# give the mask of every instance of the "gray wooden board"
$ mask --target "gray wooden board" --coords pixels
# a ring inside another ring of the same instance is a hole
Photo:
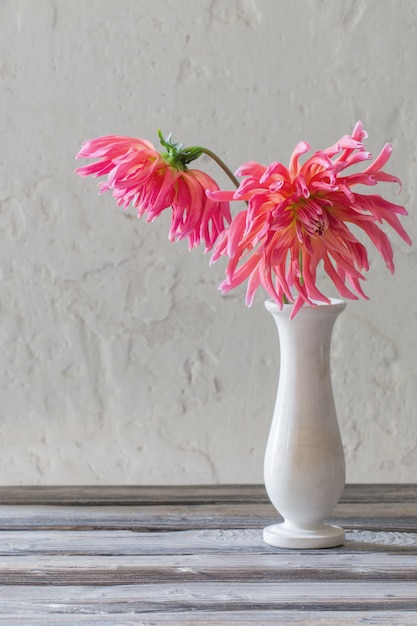
[[[263,542],[261,529],[210,529],[208,530],[191,530],[147,533],[127,530],[64,530],[0,531],[0,556],[25,555],[102,555],[106,556],[119,555],[192,554],[209,554],[222,553],[226,554],[283,553]],[[354,530],[347,532],[345,545],[331,550],[330,554],[343,553],[359,554],[365,552],[403,554],[417,555],[417,533]],[[321,550],[305,552],[291,550],[288,554],[327,554]]]
[[[362,626],[417,626],[417,612],[413,611],[326,611],[308,611],[300,610],[242,611],[226,612],[222,611],[208,612],[204,611],[194,612],[182,611],[177,614],[162,612],[142,612],[134,614],[130,612],[106,615],[101,613],[94,615],[41,613],[37,610],[36,615],[22,613],[18,616],[12,613],[0,613],[0,623],[9,626],[20,626],[29,624],[40,626],[65,626],[69,625],[86,626],[157,626],[161,623],[165,626],[226,626],[231,623],[237,626]]]
[[[243,485],[208,485],[166,486],[107,486],[103,485],[83,486],[0,486],[0,504],[50,504],[75,506],[80,505],[140,505],[147,506],[155,504],[177,504],[244,503],[270,503],[263,485]],[[346,486],[341,501],[343,503],[379,503],[417,502],[417,484],[352,484]]]
[[[146,506],[121,506],[17,505],[0,505],[0,530],[55,528],[147,529],[147,531],[206,528],[259,528],[280,521],[279,515],[273,510],[271,505],[241,504],[184,504],[169,504]],[[330,521],[349,528],[413,532],[417,532],[417,502],[400,504],[338,504]]]
[[[40,556],[0,557],[0,585],[91,585],[163,583],[203,583],[214,582],[237,583],[270,583],[294,581],[321,582],[335,581],[358,582],[381,581],[381,588],[385,580],[388,586],[394,582],[417,583],[416,555],[401,555],[380,553],[376,554],[328,553],[290,554],[287,550],[272,554],[209,554],[191,555],[115,556]]]
[[[214,582],[192,583],[185,582],[173,584],[161,583],[91,586],[34,586],[18,585],[0,587],[1,608],[3,612],[27,612],[41,610],[45,613],[69,612],[87,614],[99,611],[103,614],[126,612],[138,613],[155,611],[177,613],[183,611],[226,611],[287,610],[296,609],[328,611],[355,610],[400,610],[417,611],[417,582],[353,582],[347,583],[338,581],[324,584],[320,582],[260,582],[218,583]]]
[[[0,488],[0,622],[8,625],[25,624],[97,626],[101,624],[151,626],[155,624],[192,624],[196,626],[232,623],[247,626],[256,624],[341,625],[363,624],[417,626],[417,487],[412,485],[348,486],[341,502],[335,509],[332,519],[347,529],[346,545],[327,550],[282,550],[266,545],[262,539],[262,526],[280,520],[260,486],[223,486],[196,487],[78,487]]]

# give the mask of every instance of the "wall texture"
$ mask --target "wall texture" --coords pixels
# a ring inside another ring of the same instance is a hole
[[[279,357],[275,325],[263,306],[263,295],[247,310],[242,289],[224,298],[216,291],[225,271],[222,261],[210,268],[202,250],[188,252],[186,243],[172,245],[167,242],[167,217],[149,224],[117,208],[111,196],[98,197],[94,180],[82,180],[73,175],[75,154],[85,139],[106,134],[126,134],[156,140],[158,127],[186,144],[204,144],[222,154],[233,169],[246,160],[287,161],[294,145],[303,138],[316,149],[330,145],[361,119],[369,134],[368,146],[376,155],[386,140],[395,148],[388,170],[402,177],[403,191],[398,198],[389,187],[386,196],[407,206],[411,215],[402,222],[417,242],[416,193],[417,123],[416,91],[417,39],[417,6],[414,0],[126,0],[0,0],[0,232],[0,480],[1,484],[262,482],[263,454],[276,393]],[[366,482],[416,481],[417,473],[417,338],[416,251],[392,235],[397,271],[392,277],[376,253],[371,252],[371,268],[365,288],[371,301],[351,302],[337,323],[333,341],[334,392],[346,451],[347,481]]]

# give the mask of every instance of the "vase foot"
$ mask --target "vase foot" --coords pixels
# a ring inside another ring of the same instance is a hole
[[[345,532],[342,528],[332,525],[325,524],[320,528],[316,530],[308,530],[286,527],[284,523],[267,526],[263,532],[263,538],[266,543],[275,547],[295,549],[315,549],[335,547],[344,544]]]

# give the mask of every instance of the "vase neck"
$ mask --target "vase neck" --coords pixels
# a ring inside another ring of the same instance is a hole
[[[315,307],[306,307],[300,310],[294,318],[290,319],[291,307],[285,307],[282,311],[276,306],[267,306],[273,317],[277,327],[279,336],[281,370],[284,366],[286,370],[297,369],[298,373],[302,372],[307,373],[310,378],[314,369],[318,376],[326,376],[330,374],[330,349],[332,333],[335,321],[345,306],[343,302],[335,305],[323,305]]]

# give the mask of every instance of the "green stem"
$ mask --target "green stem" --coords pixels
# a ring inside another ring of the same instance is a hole
[[[304,285],[303,272],[303,261],[302,252],[300,248],[299,255],[299,261],[300,279],[300,285],[302,286]]]
[[[238,180],[233,173],[229,168],[214,152],[207,148],[198,146],[201,152],[205,154],[214,160],[223,170],[237,188],[238,188],[240,184]],[[187,150],[192,150],[198,147],[187,148]]]

